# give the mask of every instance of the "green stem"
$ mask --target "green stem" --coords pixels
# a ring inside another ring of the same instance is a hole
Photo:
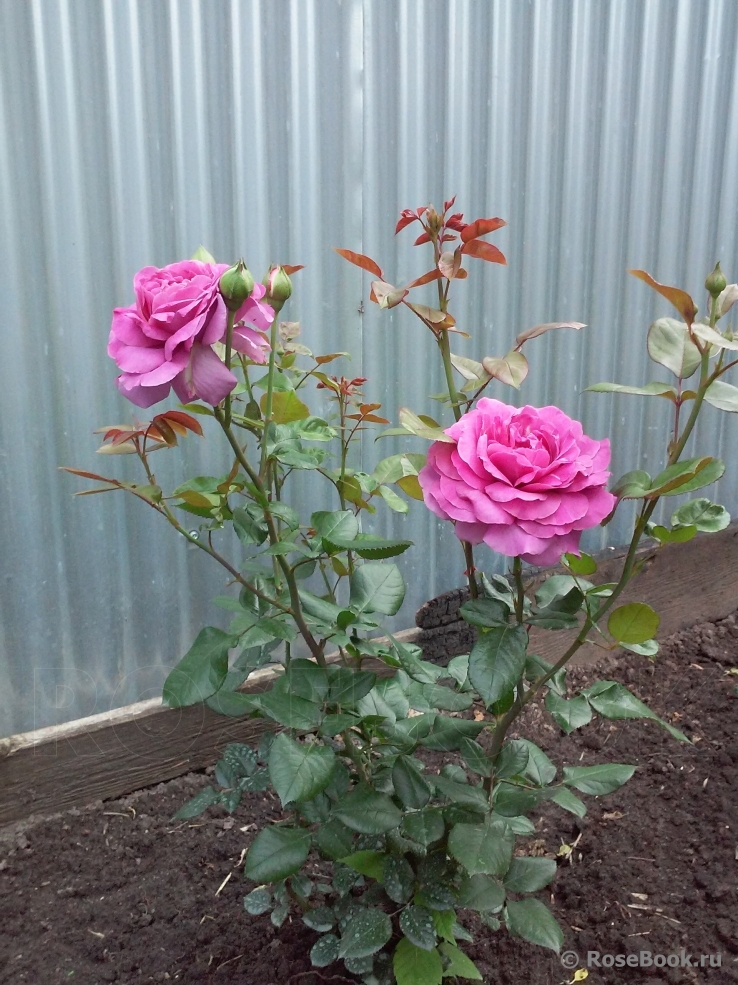
[[[267,527],[270,544],[273,545],[279,542],[279,536],[275,525],[274,518],[269,509],[269,500],[260,476],[251,466],[230,427],[226,426],[223,414],[218,407],[214,407],[214,414],[225,434],[239,462],[249,476],[262,499],[262,509]],[[277,560],[288,588],[291,604],[289,610],[302,636],[318,664],[323,668],[327,666],[323,650],[312,634],[303,616],[298,589],[294,573],[284,557],[279,555]]]
[[[260,468],[259,472],[261,477],[265,478],[266,472],[268,435],[273,413],[273,387],[275,368],[278,328],[278,316],[283,304],[268,296],[267,300],[274,311],[274,318],[270,330],[270,350],[268,366],[267,388],[264,421],[264,429],[262,443]]]
[[[225,345],[225,365],[230,371],[232,351],[232,342],[235,319],[235,311],[229,309],[227,313],[226,338]],[[228,393],[225,400],[225,412],[224,414],[227,425],[230,426],[231,420],[231,393]]]

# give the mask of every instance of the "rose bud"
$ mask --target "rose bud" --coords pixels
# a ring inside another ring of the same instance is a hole
[[[271,267],[263,282],[267,292],[267,299],[273,308],[276,302],[280,309],[292,294],[292,285],[289,277],[282,266],[275,265]]]
[[[252,294],[254,287],[254,280],[253,276],[246,266],[243,260],[239,260],[238,263],[229,268],[221,277],[219,283],[220,292],[229,310],[236,312]]]
[[[719,261],[713,270],[708,276],[705,282],[705,288],[713,298],[717,298],[727,286],[727,280],[721,269]]]

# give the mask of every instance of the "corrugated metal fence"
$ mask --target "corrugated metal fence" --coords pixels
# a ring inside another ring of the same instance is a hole
[[[702,300],[702,280],[717,258],[737,280],[736,219],[738,200],[738,5],[732,0],[88,0],[0,0],[0,316],[2,323],[0,450],[0,735],[62,721],[152,696],[200,626],[220,618],[208,600],[222,589],[222,578],[140,504],[115,495],[72,500],[77,483],[57,466],[98,467],[92,428],[131,417],[112,385],[115,369],[104,353],[111,307],[132,302],[131,276],[139,267],[187,257],[202,241],[221,261],[244,255],[257,272],[273,260],[307,264],[287,316],[302,321],[306,343],[316,351],[352,350],[351,375],[368,375],[367,396],[382,401],[393,419],[400,403],[432,413],[426,394],[441,389],[440,364],[421,326],[404,309],[381,313],[366,302],[369,280],[331,253],[333,244],[373,254],[396,283],[420,274],[429,264],[392,230],[399,210],[456,194],[466,216],[502,215],[510,225],[494,238],[508,256],[508,268],[472,262],[472,277],[458,288],[453,311],[473,340],[455,345],[463,355],[503,354],[516,331],[542,321],[570,318],[590,324],[585,333],[556,333],[531,344],[532,369],[521,398],[530,403],[556,402],[597,437],[613,435],[614,471],[661,465],[668,406],[638,398],[580,395],[584,385],[604,378],[641,384],[651,377],[644,350],[645,328],[666,307],[625,269],[644,266],[662,281],[682,284]],[[409,535],[418,544],[404,567],[409,583],[405,625],[420,602],[460,581],[461,561],[449,532],[417,504],[406,519],[378,513],[379,532]],[[193,439],[156,462],[159,480],[170,486],[195,470],[221,472],[225,452]],[[706,452],[729,454],[735,434],[733,422],[708,408],[698,440]],[[628,539],[627,517],[588,540],[593,548]],[[729,508],[738,509],[734,464],[717,491]],[[305,481],[299,495],[312,508],[327,505],[318,486]],[[401,446],[386,442],[364,447],[366,463]],[[107,460],[120,477],[135,477],[129,459]]]

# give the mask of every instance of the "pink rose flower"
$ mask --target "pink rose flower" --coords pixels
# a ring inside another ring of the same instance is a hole
[[[609,474],[610,446],[608,440],[598,441],[585,436],[580,423],[569,418],[555,406],[514,408],[490,398],[481,398],[476,407],[445,431],[455,443],[433,442],[419,479],[427,507],[439,517],[453,521],[457,538],[476,544],[483,542],[498,553],[542,565],[557,563],[562,553],[579,553],[580,532],[598,524],[613,508],[617,499],[604,488]]]
[[[238,384],[236,378],[212,349],[213,343],[225,341],[227,309],[219,290],[219,279],[228,266],[191,260],[172,264],[160,269],[146,266],[134,276],[136,304],[114,310],[107,351],[122,371],[116,382],[121,393],[137,406],[148,407],[167,397],[172,386],[181,402],[202,399],[215,406]],[[255,285],[252,295],[237,312],[232,347],[257,363],[266,363],[269,343],[260,332],[268,328],[274,317],[272,309],[261,301],[265,293],[263,285]]]

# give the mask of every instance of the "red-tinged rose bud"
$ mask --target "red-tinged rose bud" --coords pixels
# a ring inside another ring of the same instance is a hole
[[[254,277],[241,259],[237,263],[224,272],[219,281],[220,292],[228,309],[235,312],[239,309],[250,296],[254,288]]]
[[[727,286],[727,280],[721,269],[719,261],[713,270],[707,278],[705,282],[705,288],[713,298],[717,298]]]
[[[292,285],[289,277],[282,266],[273,265],[270,269],[263,282],[266,288],[268,297],[281,302],[283,304],[290,298],[292,291]]]

